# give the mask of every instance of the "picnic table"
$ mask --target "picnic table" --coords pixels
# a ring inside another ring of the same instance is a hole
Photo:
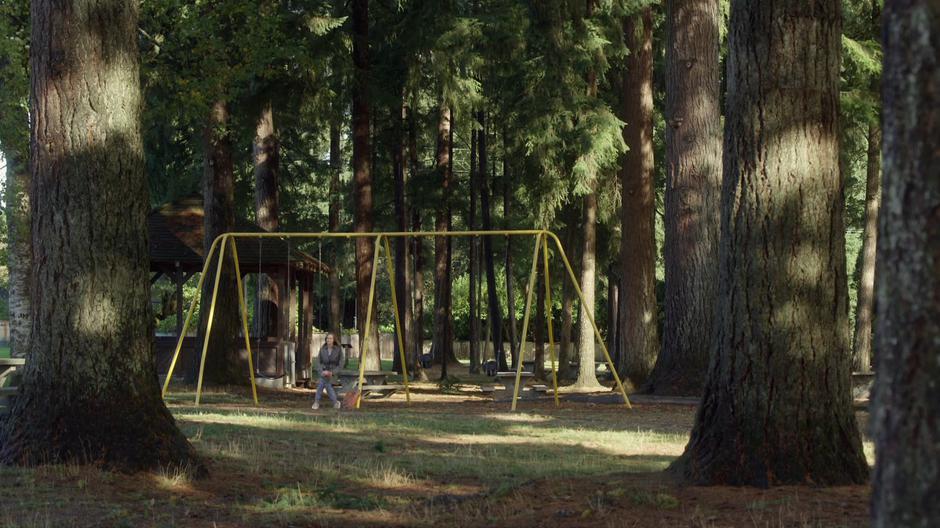
[[[0,399],[5,399],[16,394],[17,387],[9,386],[4,386],[6,379],[20,367],[25,365],[25,358],[0,358]]]
[[[25,365],[25,358],[0,358],[0,385],[11,374],[17,370],[17,368]]]
[[[387,383],[388,376],[392,373],[385,371],[364,371],[364,382],[362,388],[364,398],[371,395],[382,397],[387,397],[391,395],[402,387],[401,385]],[[340,382],[340,392],[350,392],[355,390],[359,382],[359,378],[360,374],[358,370],[341,370],[337,372],[336,376]]]
[[[501,371],[496,373],[497,383],[481,385],[481,391],[485,394],[490,394],[498,401],[507,400],[511,399],[515,383],[516,371]],[[520,398],[533,394],[533,391],[544,393],[547,389],[546,385],[533,385],[527,388],[525,383],[534,380],[534,373],[527,371],[522,371],[520,375]]]

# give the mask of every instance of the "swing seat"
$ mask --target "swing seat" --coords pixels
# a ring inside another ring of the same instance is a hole
[[[496,376],[498,369],[498,365],[497,361],[493,360],[487,360],[482,365],[484,372],[486,376],[492,377]]]

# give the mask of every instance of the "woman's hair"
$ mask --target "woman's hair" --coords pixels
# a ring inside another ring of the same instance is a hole
[[[324,341],[324,346],[327,344],[328,338],[332,337],[333,339],[333,344],[338,346],[338,342],[335,335],[331,332],[329,332],[325,334]]]

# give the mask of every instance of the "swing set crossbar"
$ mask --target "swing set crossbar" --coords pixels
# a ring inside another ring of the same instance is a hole
[[[286,238],[291,239],[331,239],[336,238],[353,239],[366,238],[373,239],[374,251],[364,339],[360,347],[359,380],[358,387],[363,387],[365,379],[365,355],[367,354],[375,299],[375,290],[380,252],[384,250],[394,310],[397,339],[401,356],[402,375],[407,401],[411,401],[401,323],[394,277],[395,273],[389,238],[431,237],[534,236],[533,262],[529,277],[523,321],[523,331],[519,341],[524,344],[527,332],[538,268],[539,253],[541,252],[545,277],[545,306],[540,308],[548,311],[548,332],[555,406],[559,406],[557,373],[551,313],[551,290],[549,280],[549,252],[548,239],[552,240],[593,330],[626,407],[631,409],[631,404],[594,317],[593,307],[586,305],[583,293],[559,238],[552,231],[537,229],[523,230],[420,231],[408,232],[273,232],[258,233],[232,232],[222,234],[215,238],[208,250],[196,291],[201,292],[213,258],[218,252],[218,261],[209,308],[196,391],[195,406],[200,404],[206,355],[218,298],[219,284],[226,248],[230,246],[234,261],[243,331],[248,354],[249,374],[254,402],[258,405],[258,399],[248,329],[248,317],[245,293],[241,287],[241,272],[237,255],[236,239]],[[200,296],[196,296],[190,305],[163,385],[162,394],[165,398],[187,333]],[[517,364],[511,410],[516,411],[522,375],[522,346]],[[359,390],[355,408],[359,408],[362,400],[362,390]]]

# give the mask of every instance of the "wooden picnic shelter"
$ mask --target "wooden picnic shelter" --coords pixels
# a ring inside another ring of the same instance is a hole
[[[303,379],[305,369],[310,365],[314,346],[311,336],[315,306],[314,283],[317,274],[330,272],[328,266],[307,253],[291,247],[288,241],[276,238],[236,239],[240,269],[243,276],[265,274],[276,286],[276,302],[262,311],[255,307],[255,314],[261,312],[270,314],[265,324],[253,320],[250,329],[256,372],[262,385],[275,386],[291,385]],[[159,317],[176,316],[175,336],[157,336],[156,344],[158,373],[165,374],[183,324],[183,286],[202,270],[204,254],[204,213],[202,196],[193,195],[163,205],[152,210],[148,217],[151,286],[163,277],[175,283],[175,295],[155,310]],[[190,331],[190,336],[185,338],[178,371],[185,379],[192,380],[196,369],[197,339]],[[263,229],[243,218],[236,218],[234,231],[265,233]],[[233,341],[232,346],[241,350],[248,366],[243,337]],[[298,307],[303,320],[298,322]],[[247,291],[249,300],[256,297]],[[222,309],[238,310],[237,306]]]

